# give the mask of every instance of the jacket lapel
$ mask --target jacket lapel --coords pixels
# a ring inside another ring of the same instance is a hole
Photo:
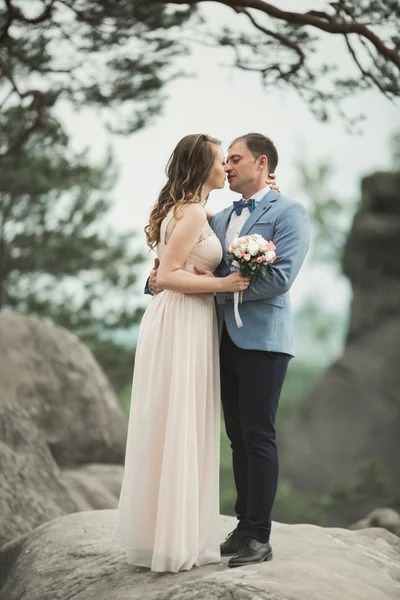
[[[247,235],[256,222],[270,209],[273,203],[277,200],[279,196],[279,192],[272,189],[259,201],[256,207],[244,224],[240,232],[239,237]]]

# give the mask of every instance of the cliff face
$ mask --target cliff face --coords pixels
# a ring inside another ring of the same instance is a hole
[[[296,489],[307,493],[324,492],[337,485],[348,486],[354,481],[357,470],[367,463],[375,463],[383,480],[391,489],[400,490],[399,448],[400,420],[400,173],[378,173],[364,179],[362,183],[362,199],[359,210],[355,217],[344,253],[343,270],[352,283],[353,296],[346,347],[341,358],[334,363],[316,383],[310,392],[285,420],[280,434],[281,478],[290,481]],[[360,506],[360,515],[380,504],[380,498],[370,498],[371,505]]]
[[[344,272],[350,279],[353,291],[353,297],[349,327],[348,340],[361,342],[371,330],[378,330],[388,322],[399,321],[400,317],[400,173],[378,173],[363,179],[362,184],[362,199],[360,209],[355,217],[344,253],[343,268]],[[388,348],[388,360],[394,359],[395,348]]]

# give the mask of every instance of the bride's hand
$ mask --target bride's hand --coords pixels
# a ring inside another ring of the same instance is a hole
[[[271,188],[276,190],[280,193],[280,189],[277,183],[275,173],[270,173],[268,177],[265,181],[266,184],[270,185]]]
[[[251,277],[245,277],[239,272],[234,272],[223,279],[224,291],[230,292],[234,292],[245,291],[249,286],[251,281]]]

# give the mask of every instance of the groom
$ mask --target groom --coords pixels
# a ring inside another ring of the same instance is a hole
[[[230,556],[229,568],[266,561],[272,559],[272,550],[269,542],[271,530],[271,513],[276,493],[278,477],[278,457],[276,444],[275,421],[279,398],[290,358],[293,356],[292,327],[289,291],[302,265],[309,246],[309,220],[303,206],[265,185],[270,173],[275,171],[278,161],[277,151],[272,141],[262,134],[252,133],[236,138],[229,148],[226,169],[230,189],[241,194],[243,198],[215,215],[211,224],[225,251],[236,237],[256,233],[275,244],[277,257],[268,274],[255,276],[239,307],[243,327],[238,329],[234,314],[233,293],[217,293],[216,298],[220,343],[221,397],[227,434],[231,442],[234,476],[237,495],[235,507],[238,523],[236,528],[221,545],[221,555]],[[229,263],[224,257],[214,275],[223,278],[231,272]],[[199,275],[208,277],[212,274],[197,268]],[[155,272],[153,271],[149,287],[155,286]]]

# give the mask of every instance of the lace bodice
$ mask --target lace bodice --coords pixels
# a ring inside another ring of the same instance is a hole
[[[223,250],[219,240],[206,220],[205,222],[202,234],[198,241],[191,251],[184,266],[185,271],[194,273],[194,267],[195,265],[211,271],[215,270],[221,261],[223,256]],[[166,231],[169,223],[173,218],[173,211],[170,212],[161,224],[160,237],[161,240],[157,247],[157,257],[161,260],[166,247],[165,240]]]

